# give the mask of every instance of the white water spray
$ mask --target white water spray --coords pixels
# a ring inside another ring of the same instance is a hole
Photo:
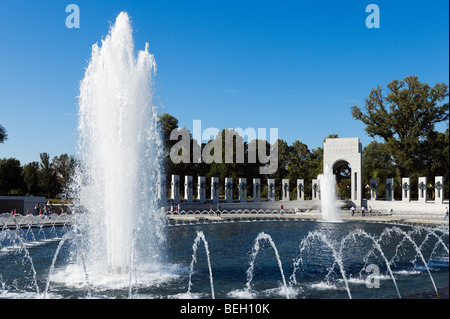
[[[324,174],[320,174],[318,177],[318,181],[320,185],[321,208],[322,210],[322,220],[330,222],[337,222],[341,221],[341,217],[338,211],[336,204],[336,180],[334,175],[330,167],[327,164],[324,169]]]
[[[152,104],[154,79],[156,65],[153,55],[149,53],[147,44],[144,51],[135,54],[130,20],[126,12],[121,12],[101,45],[94,44],[92,48],[92,56],[80,87],[79,106],[79,155],[81,163],[77,173],[74,187],[79,206],[86,214],[84,222],[77,226],[84,235],[82,244],[85,254],[87,263],[102,272],[125,273],[129,268],[132,255],[133,234],[136,234],[137,255],[132,257],[149,263],[161,262],[161,247],[165,240],[164,228],[165,220],[158,209],[157,188],[161,173],[161,140],[157,124],[157,108]]]
[[[251,290],[251,283],[253,279],[255,263],[256,258],[260,249],[260,242],[265,241],[269,242],[274,252],[278,265],[282,279],[283,286],[282,287],[282,291],[288,300],[289,298],[289,290],[286,281],[281,260],[279,255],[278,250],[271,236],[263,232],[261,232],[255,240],[254,246],[252,250],[252,256],[249,268],[247,270],[247,276],[246,291],[248,294]]]
[[[200,240],[203,241],[206,253],[208,265],[210,282],[211,290],[211,299],[215,299],[214,287],[212,270],[210,258],[210,254],[209,247],[203,232],[198,230],[197,235],[197,236],[194,241],[193,248],[192,260],[190,266],[190,270],[188,287],[187,296],[191,297],[192,280],[192,276],[194,271],[194,265],[197,261],[197,251]]]

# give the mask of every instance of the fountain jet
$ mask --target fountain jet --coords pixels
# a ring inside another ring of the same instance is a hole
[[[74,187],[79,206],[86,214],[86,218],[78,226],[84,234],[83,249],[87,250],[86,257],[89,263],[104,266],[106,272],[110,269],[119,274],[129,268],[132,255],[133,236],[136,236],[136,246],[143,250],[135,254],[151,262],[160,261],[162,243],[165,241],[164,228],[165,221],[158,208],[157,191],[161,175],[161,141],[157,120],[157,107],[153,105],[153,92],[156,64],[153,55],[149,53],[147,43],[144,50],[135,54],[130,20],[126,12],[121,12],[101,45],[93,44],[92,55],[80,87],[79,106],[79,157],[81,162],[77,172]]]
[[[336,203],[336,179],[329,165],[326,165],[324,169],[324,174],[320,174],[318,177],[320,188],[321,208],[322,212],[322,220],[332,222],[337,222],[341,221],[341,217],[338,211]]]

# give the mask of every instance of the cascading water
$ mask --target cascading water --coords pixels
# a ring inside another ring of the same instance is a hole
[[[336,205],[336,180],[334,175],[330,167],[327,164],[324,169],[324,174],[320,174],[318,177],[318,181],[320,186],[321,207],[322,213],[322,220],[330,222],[340,222],[341,218]]]
[[[147,43],[144,51],[135,54],[130,20],[126,12],[121,12],[101,45],[94,44],[92,48],[92,56],[80,87],[79,106],[79,155],[81,162],[73,185],[79,208],[86,214],[76,226],[77,230],[83,233],[83,241],[80,245],[90,269],[95,268],[102,272],[120,273],[127,272],[132,258],[141,262],[159,263],[164,255],[161,249],[165,240],[165,220],[158,209],[157,194],[157,187],[161,174],[161,141],[157,124],[157,108],[152,104],[154,77],[156,70],[156,64],[153,55],[149,53]],[[132,246],[136,250],[132,254]]]

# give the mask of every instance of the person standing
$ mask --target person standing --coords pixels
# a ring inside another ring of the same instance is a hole
[[[220,216],[221,212],[220,206],[218,203],[217,208],[217,213],[216,211],[217,216]]]

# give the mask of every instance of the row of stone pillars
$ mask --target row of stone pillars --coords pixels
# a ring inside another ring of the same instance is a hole
[[[193,176],[185,176],[184,185],[184,198],[187,204],[194,202],[194,183]],[[171,180],[171,198],[174,203],[178,203],[180,200],[181,183],[179,175],[172,175]],[[197,185],[197,192],[198,196],[195,202],[202,204],[207,201],[206,194],[206,177],[202,176],[198,176]],[[211,177],[211,192],[209,200],[213,203],[219,203],[219,191],[220,181],[218,177]],[[225,202],[233,203],[233,179],[228,177],[225,180]],[[239,190],[239,202],[247,202],[247,183],[246,178],[239,178],[239,182],[238,186]],[[257,202],[261,201],[261,180],[258,178],[253,178],[253,201]],[[267,197],[269,201],[275,201],[275,179],[267,179]],[[289,179],[282,179],[282,201],[290,201]],[[304,200],[304,179],[297,179],[297,200]],[[317,199],[318,194],[317,187],[313,189],[313,199]],[[165,192],[161,190],[160,198],[164,199]],[[164,184],[161,189],[165,189]]]
[[[442,204],[444,199],[444,176],[435,176],[435,197],[434,202],[437,204]],[[425,203],[427,200],[427,194],[428,188],[427,181],[427,177],[418,177],[418,199],[419,203]],[[404,177],[406,178],[402,178],[402,183],[401,187],[402,191],[402,202],[411,202],[411,181],[409,177]],[[390,201],[394,200],[394,178],[386,178],[386,200]],[[371,200],[378,200],[378,179],[370,179],[370,188]]]

